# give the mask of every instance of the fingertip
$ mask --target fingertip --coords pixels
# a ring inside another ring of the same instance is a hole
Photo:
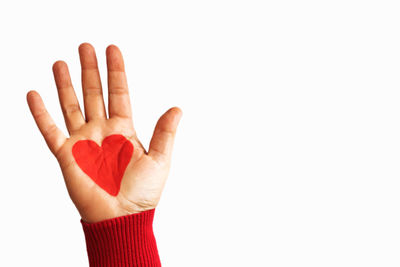
[[[175,106],[175,107],[170,108],[168,112],[171,112],[173,114],[174,118],[177,122],[179,122],[183,114],[183,112],[179,107]]]
[[[111,45],[108,45],[106,49],[106,53],[107,55],[115,51],[118,51],[119,53],[120,49],[118,48],[119,47],[113,44],[109,44]]]
[[[90,50],[94,49],[94,48],[91,44],[87,42],[84,42],[80,44],[78,48],[79,52]]]
[[[85,43],[87,42],[83,43],[79,46],[78,51],[81,62],[81,64],[91,62],[88,58],[91,59],[95,53],[95,50],[93,46],[89,43]]]
[[[81,68],[84,69],[93,69],[98,68],[97,64],[97,60],[95,50],[93,46],[91,44],[87,43],[82,43],[79,47],[79,56],[81,64]]]
[[[172,107],[165,112],[160,119],[160,127],[169,131],[176,131],[177,128],[183,113],[181,109],[178,107]]]
[[[121,72],[125,71],[125,68],[122,54],[120,50],[116,45],[112,44],[106,48],[106,60],[109,72],[110,71],[121,71]]]
[[[160,118],[157,123],[151,141],[150,140],[149,154],[152,158],[158,161],[162,159],[166,159],[170,158],[174,141],[175,136],[179,121],[183,113],[179,107],[172,107],[165,112]]]
[[[27,93],[26,97],[27,103],[32,113],[39,107],[43,105],[43,102],[40,95],[37,91],[33,90],[31,90]]]
[[[58,60],[54,62],[52,68],[53,72],[57,72],[55,71],[62,69],[63,67],[67,67],[67,65],[65,61],[61,60]]]
[[[176,106],[173,107],[169,109],[172,111],[178,113],[182,115],[183,113],[182,109]]]
[[[34,90],[29,90],[26,95],[27,99],[28,98],[32,95],[36,93],[38,93]]]
[[[34,90],[29,90],[31,91],[28,91],[26,95],[26,100],[27,98],[28,103],[34,98],[39,96],[40,98],[40,96],[38,92]]]

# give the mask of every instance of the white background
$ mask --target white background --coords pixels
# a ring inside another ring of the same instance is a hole
[[[224,1],[218,0],[184,1],[5,1],[0,4],[0,110],[1,114],[0,243],[0,266],[88,266],[84,238],[78,214],[68,196],[58,164],[47,148],[29,113],[25,97],[27,90],[39,90],[56,123],[65,130],[51,69],[52,64],[60,58],[68,63],[75,87],[81,100],[80,73],[78,45],[84,41],[95,45],[102,74],[105,82],[105,48],[110,44],[118,44],[125,58],[137,131],[144,145],[148,145],[156,121],[163,112],[175,105],[181,107],[184,113],[178,130],[171,173],[155,215],[154,228],[161,259],[164,267],[232,266],[400,266],[400,33],[400,7],[397,1],[336,0],[332,1]]]

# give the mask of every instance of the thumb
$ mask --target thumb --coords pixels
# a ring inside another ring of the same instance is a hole
[[[149,154],[153,159],[158,161],[164,159],[168,159],[171,157],[173,146],[175,136],[178,124],[182,115],[181,109],[177,107],[173,107],[164,113],[159,119],[156,125],[149,147]]]

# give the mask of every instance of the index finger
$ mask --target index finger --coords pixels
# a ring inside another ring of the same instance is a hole
[[[109,113],[109,118],[115,117],[128,118],[132,117],[130,101],[128,87],[123,58],[121,53],[118,47],[114,45],[107,46],[106,53],[107,63],[108,77]]]

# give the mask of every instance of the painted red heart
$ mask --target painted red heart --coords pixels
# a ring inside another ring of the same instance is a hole
[[[101,147],[91,140],[81,140],[75,143],[72,149],[72,153],[78,165],[94,182],[111,195],[115,196],[118,195],[120,189],[121,181],[127,166],[129,163],[134,149],[132,143],[123,136],[124,135],[114,134],[106,137],[102,142]]]

